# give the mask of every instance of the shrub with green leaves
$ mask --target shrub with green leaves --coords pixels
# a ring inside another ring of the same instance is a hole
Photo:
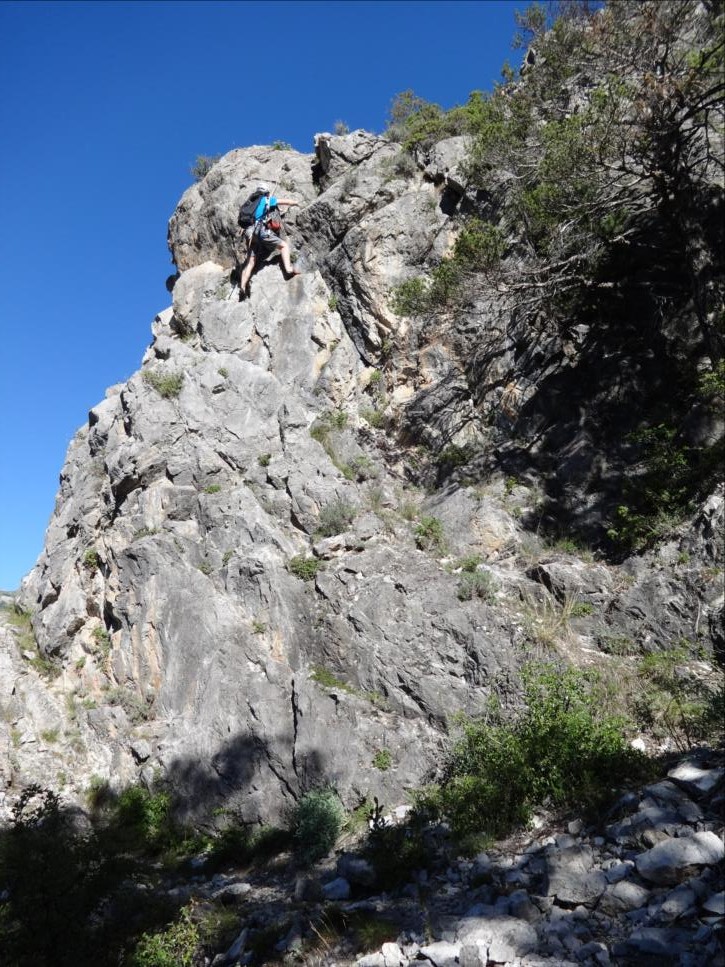
[[[131,961],[132,967],[192,967],[201,939],[199,928],[192,918],[193,907],[187,906],[181,910],[178,919],[163,931],[154,933],[144,933],[138,942]]]
[[[644,758],[627,744],[623,720],[608,713],[601,686],[595,676],[572,668],[544,665],[526,667],[523,672],[525,711],[508,721],[495,709],[488,719],[468,723],[450,753],[441,785],[430,796],[430,803],[448,818],[458,837],[484,832],[501,836],[530,818],[533,807],[544,804],[593,808],[610,796],[617,784],[642,774]]]
[[[308,865],[325,856],[334,846],[344,821],[344,811],[336,794],[329,789],[311,791],[302,796],[295,810],[292,825],[296,853],[302,865]]]
[[[320,510],[318,532],[322,537],[330,537],[344,532],[352,522],[355,516],[356,508],[342,498],[338,498],[325,506]]]
[[[149,370],[145,370],[143,374],[144,381],[150,385],[162,398],[167,399],[175,398],[180,394],[184,380],[183,373],[165,373]]]
[[[304,581],[312,581],[321,567],[321,563],[318,559],[301,555],[297,555],[288,561],[288,569],[290,573]]]
[[[422,516],[414,531],[416,546],[420,549],[441,552],[445,546],[445,541],[442,522],[437,518],[433,516]]]
[[[461,575],[458,583],[457,594],[458,600],[467,601],[477,598],[482,600],[489,604],[495,603],[496,597],[497,584],[490,572],[476,570],[472,571],[466,571]]]
[[[195,180],[202,180],[221,157],[221,154],[211,156],[203,155],[198,155],[195,162],[191,167],[190,171]]]

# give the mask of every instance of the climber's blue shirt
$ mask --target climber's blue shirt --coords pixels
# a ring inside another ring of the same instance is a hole
[[[254,213],[254,219],[256,221],[263,217],[267,210],[277,206],[277,197],[271,196],[268,200],[266,196],[260,198]]]

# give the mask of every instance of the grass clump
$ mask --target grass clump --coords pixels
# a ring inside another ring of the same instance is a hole
[[[545,805],[595,808],[608,799],[617,783],[642,775],[645,758],[628,744],[624,729],[624,720],[607,712],[601,685],[592,674],[551,664],[527,666],[523,672],[525,710],[508,722],[495,708],[486,720],[469,722],[451,749],[440,786],[431,793],[430,804],[446,816],[459,840],[484,833],[500,837],[529,820],[535,806]]]
[[[343,499],[337,499],[320,510],[318,532],[323,537],[330,537],[344,532],[354,520],[356,508]]]
[[[325,856],[334,846],[344,821],[344,811],[336,794],[330,789],[312,790],[302,796],[295,810],[292,823],[295,851],[301,864],[306,866]]]
[[[373,767],[381,771],[388,771],[392,766],[392,755],[389,749],[378,749],[373,756],[372,763]]]
[[[319,559],[307,557],[303,555],[297,555],[288,561],[288,569],[290,573],[304,581],[309,581],[313,580],[320,569],[322,565]]]
[[[457,590],[457,596],[460,601],[469,601],[475,598],[481,599],[489,604],[495,603],[496,597],[497,584],[490,572],[474,570],[476,571],[464,571],[459,580]]]
[[[201,939],[199,927],[192,918],[192,908],[190,904],[180,911],[178,919],[163,931],[152,933],[144,933],[137,944],[131,960],[131,967],[192,967]]]
[[[221,154],[211,156],[203,155],[198,155],[195,162],[190,168],[190,172],[196,181],[202,180],[221,157]]]
[[[416,546],[420,549],[425,550],[442,552],[445,547],[445,540],[442,523],[439,519],[433,516],[423,516],[414,531]]]
[[[172,373],[164,374],[150,370],[146,370],[143,374],[144,381],[154,389],[162,398],[167,399],[179,397],[183,383],[184,377],[182,373]]]

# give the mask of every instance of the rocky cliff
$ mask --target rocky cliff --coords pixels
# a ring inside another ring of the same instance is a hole
[[[607,366],[592,376],[601,338],[586,328],[562,335],[523,330],[505,293],[483,286],[456,317],[394,312],[394,288],[449,254],[478,195],[466,193],[462,174],[467,139],[450,137],[410,160],[396,143],[359,131],[342,136],[318,135],[314,154],[254,147],[230,152],[185,193],[169,223],[169,243],[177,269],[171,306],[158,314],[140,371],[94,406],[70,445],[44,552],[20,593],[40,651],[3,648],[6,783],[62,775],[67,790],[80,795],[92,774],[118,783],[169,781],[183,813],[203,820],[221,805],[237,808],[244,821],[277,821],[306,789],[332,784],[350,808],[366,796],[399,802],[436,769],[447,724],[458,713],[476,715],[492,695],[515,702],[520,664],[534,657],[562,656],[616,675],[639,654],[683,646],[690,676],[708,676],[713,649],[721,648],[723,491],[713,492],[659,550],[612,563],[544,533],[552,497],[602,526],[607,495],[621,483],[623,467],[597,449],[597,407],[616,407],[617,384],[606,393]],[[254,274],[250,297],[241,303],[232,285],[237,208],[260,178],[301,202],[285,220],[302,275],[287,282],[274,261]]]

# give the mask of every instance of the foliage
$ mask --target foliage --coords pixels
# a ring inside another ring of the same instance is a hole
[[[423,516],[415,528],[414,533],[416,545],[419,549],[442,552],[445,546],[445,540],[442,523],[438,518],[431,516]]]
[[[716,682],[707,681],[687,672],[684,666],[689,657],[687,647],[681,646],[667,651],[653,652],[641,658],[637,665],[633,678],[627,683],[632,709],[642,727],[658,739],[669,739],[677,749],[685,751],[700,742],[712,741],[716,744],[722,740],[725,717],[725,687],[721,679]]]
[[[462,601],[468,601],[478,597],[489,604],[495,603],[497,586],[496,582],[490,572],[476,570],[472,572],[464,572],[461,576],[458,583],[457,594],[458,599]]]
[[[320,510],[318,532],[322,537],[330,537],[341,533],[347,529],[355,517],[356,508],[343,499],[338,498],[325,506]]]
[[[201,940],[199,928],[192,918],[192,906],[187,906],[181,910],[178,919],[163,931],[155,933],[144,933],[136,947],[131,963],[133,967],[191,967],[194,963],[194,956]]]
[[[389,749],[380,749],[375,752],[372,762],[373,767],[381,771],[386,771],[392,767],[392,755]]]
[[[598,289],[621,289],[627,274],[621,271],[621,261],[642,236],[653,240],[684,267],[692,286],[695,311],[705,342],[719,359],[723,349],[707,315],[716,307],[721,283],[710,284],[722,242],[720,228],[713,232],[699,216],[722,190],[723,61],[722,4],[711,4],[705,12],[694,0],[675,3],[652,0],[620,0],[598,11],[559,3],[552,22],[541,5],[534,4],[518,20],[536,49],[536,64],[516,86],[499,88],[482,104],[466,170],[472,187],[488,189],[494,172],[508,172],[503,228],[520,233],[530,260],[525,271],[513,263],[502,279],[533,315],[542,305],[559,306],[575,293],[591,302]],[[662,277],[663,298],[670,280]]]
[[[527,822],[535,805],[549,804],[593,808],[607,798],[616,784],[638,773],[643,759],[627,744],[621,719],[609,715],[602,703],[602,691],[595,676],[570,668],[547,665],[524,668],[525,711],[507,722],[495,708],[487,719],[468,723],[450,752],[441,785],[429,794],[428,804],[444,813],[457,836],[484,832],[501,836],[519,824]]]
[[[671,426],[660,424],[631,434],[627,441],[640,452],[637,475],[631,475],[623,493],[628,503],[619,505],[616,519],[608,529],[608,536],[621,549],[628,552],[641,550],[672,531],[692,508],[692,496],[699,489],[707,489],[716,467],[705,467],[690,448],[680,442],[676,430]]]
[[[144,370],[143,375],[144,381],[159,393],[162,398],[167,399],[175,398],[180,394],[184,378],[182,373],[169,373],[165,374],[149,370]]]
[[[339,136],[343,136],[349,133],[349,126],[345,121],[341,120],[337,120],[333,127],[333,131],[335,135]]]
[[[308,581],[313,580],[323,564],[318,559],[307,557],[303,555],[297,555],[288,561],[288,569],[290,573],[304,581]]]
[[[427,808],[422,809],[414,808],[403,824],[390,825],[384,818],[384,808],[376,797],[369,813],[370,830],[365,847],[365,854],[375,869],[377,881],[384,890],[394,888],[411,879],[414,871],[429,866],[430,854],[424,839],[424,832],[430,816]]]
[[[213,156],[201,155],[197,156],[195,163],[190,167],[190,172],[196,181],[202,180],[209,172],[214,165],[222,157],[221,153]]]
[[[83,566],[90,571],[94,571],[98,569],[100,565],[100,557],[98,551],[94,549],[89,549],[85,551],[83,558]]]
[[[92,834],[82,835],[75,830],[69,816],[61,810],[57,794],[32,784],[24,790],[13,807],[10,827],[0,834],[0,895],[8,891],[0,903],[0,947],[9,964],[51,963],[66,967],[85,961],[92,945],[87,930],[87,922],[105,888],[106,867]]]
[[[204,494],[212,495],[220,492],[222,488],[220,484],[216,483],[212,483],[204,487]]]
[[[344,811],[336,794],[331,789],[322,789],[308,792],[301,797],[294,812],[292,825],[296,853],[302,865],[307,866],[326,855],[333,847],[341,830],[344,818]]]

